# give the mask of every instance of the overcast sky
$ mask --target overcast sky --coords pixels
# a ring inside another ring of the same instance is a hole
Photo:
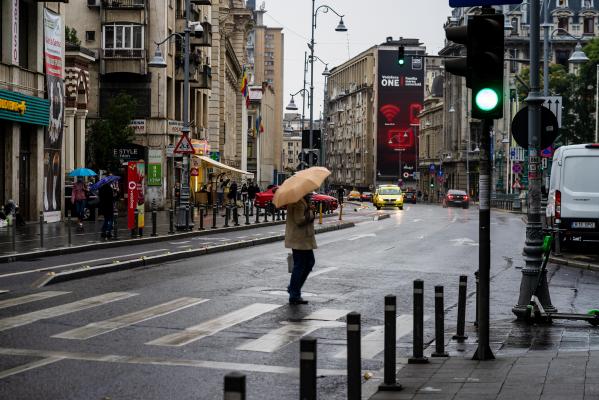
[[[330,6],[340,13],[345,15],[344,20],[349,32],[334,32],[340,18],[331,13],[318,12],[317,27],[315,33],[315,55],[329,64],[329,69],[342,63],[373,45],[383,43],[388,36],[410,38],[419,38],[427,48],[428,53],[435,54],[442,48],[444,41],[443,25],[451,11],[447,0],[316,0],[316,7],[325,4]],[[283,27],[285,45],[284,54],[284,107],[289,103],[290,94],[302,89],[304,52],[309,50],[307,46],[311,35],[311,12],[312,2],[308,0],[265,0],[265,26]],[[315,101],[314,116],[316,120],[322,110],[324,80],[321,74],[325,66],[317,61],[314,66],[315,88]],[[256,0],[257,9],[262,4],[262,0]],[[301,96],[296,102],[301,110]],[[306,85],[309,90],[309,70]],[[310,115],[306,108],[306,116]]]

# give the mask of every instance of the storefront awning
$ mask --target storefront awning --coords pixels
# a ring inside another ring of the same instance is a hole
[[[194,157],[197,157],[203,161],[211,165],[215,168],[232,172],[236,173],[252,178],[254,177],[254,173],[246,171],[238,169],[232,167],[222,163],[214,160],[209,157],[205,156],[198,156],[194,155]]]

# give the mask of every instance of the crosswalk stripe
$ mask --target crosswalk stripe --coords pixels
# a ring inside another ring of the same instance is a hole
[[[110,332],[118,329],[132,325],[171,313],[189,307],[208,301],[207,299],[184,297],[138,311],[102,321],[91,323],[85,326],[51,336],[55,338],[84,340]]]
[[[0,379],[4,379],[4,378],[24,372],[30,370],[47,365],[63,360],[65,358],[59,357],[50,357],[38,360],[22,365],[4,371],[0,371]]]
[[[136,293],[118,292],[111,292],[105,294],[54,307],[44,309],[28,313],[2,319],[0,319],[0,331],[4,331],[13,328],[25,325],[44,319],[52,318],[87,309],[138,295]]]
[[[46,291],[44,292],[36,293],[29,295],[24,296],[0,301],[0,309],[8,308],[10,307],[28,303],[46,299],[61,295],[70,293],[71,292],[57,291]]]
[[[328,328],[341,327],[346,324],[335,321],[350,312],[346,310],[322,309],[309,315],[299,322],[287,323],[283,326],[279,328],[269,332],[255,340],[251,340],[242,345],[238,346],[237,350],[261,352],[273,352],[307,335],[320,328]]]
[[[281,307],[281,305],[275,304],[255,303],[217,318],[187,328],[183,331],[161,337],[152,341],[145,343],[150,345],[171,346],[182,346],[219,332],[237,324],[247,321],[265,313]]]
[[[330,272],[338,269],[338,267],[326,267],[328,268],[321,269],[314,272],[310,274],[310,277],[313,277]]]
[[[372,359],[377,355],[384,350],[384,326],[376,326],[373,331],[361,338],[361,355],[363,359]],[[398,339],[410,333],[413,329],[413,316],[409,314],[401,315],[396,318],[396,338]],[[346,347],[333,357],[339,359],[345,359],[347,356]],[[429,320],[426,315],[423,320]]]

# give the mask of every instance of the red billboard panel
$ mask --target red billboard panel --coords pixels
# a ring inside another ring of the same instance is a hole
[[[397,49],[392,47],[384,48],[378,50],[378,101],[377,124],[377,182],[398,182],[400,179],[404,182],[414,181],[414,174],[417,170],[417,151],[419,115],[423,107],[424,95],[424,51],[417,53],[406,50],[405,63],[399,66],[397,58]]]

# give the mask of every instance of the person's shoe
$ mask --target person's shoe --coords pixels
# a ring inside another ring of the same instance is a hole
[[[297,299],[290,299],[289,302],[290,305],[301,305],[308,304],[308,301],[303,299],[304,298],[299,298]]]

